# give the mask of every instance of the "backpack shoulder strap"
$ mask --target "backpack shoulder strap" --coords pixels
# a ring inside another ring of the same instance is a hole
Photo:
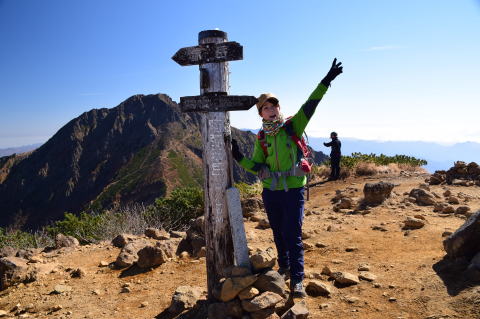
[[[268,155],[268,152],[266,143],[266,139],[265,134],[263,130],[260,130],[257,134],[257,138],[262,149],[264,153],[265,157],[269,156]]]
[[[288,118],[287,118],[284,125],[287,135],[291,137],[291,138],[303,154],[304,157],[308,157],[310,155],[310,151],[304,138],[302,136],[301,140],[296,134],[293,127],[293,122],[291,121],[291,117],[290,117]]]

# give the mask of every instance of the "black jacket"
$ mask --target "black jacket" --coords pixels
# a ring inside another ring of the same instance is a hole
[[[340,157],[341,155],[341,141],[336,138],[334,139],[332,139],[332,141],[328,143],[323,143],[325,146],[330,147],[332,148],[330,153],[330,157]]]

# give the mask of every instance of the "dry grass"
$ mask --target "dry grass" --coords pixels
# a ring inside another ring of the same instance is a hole
[[[405,172],[428,173],[424,168],[416,166],[405,164],[401,164],[393,163],[386,165],[378,165],[374,163],[370,162],[360,162],[351,169],[344,167],[341,168],[341,180],[351,176],[366,176],[389,175],[399,175],[402,171]],[[314,181],[326,179],[330,176],[331,167],[324,165],[319,165],[314,167],[311,180]]]

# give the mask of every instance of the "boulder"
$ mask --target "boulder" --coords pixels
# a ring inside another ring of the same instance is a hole
[[[55,246],[57,249],[65,247],[74,247],[79,246],[79,242],[75,237],[69,236],[64,235],[59,233],[59,234],[56,235],[55,240]]]
[[[456,230],[453,234],[448,237],[443,241],[443,245],[446,252],[448,256],[454,258],[461,257],[465,257],[469,260],[473,258],[480,250],[480,211],[478,211],[469,217],[461,227]]]
[[[34,281],[36,280],[36,273],[33,268],[27,266],[27,260],[21,258],[15,257],[4,257],[0,259],[0,290],[5,289],[15,284],[20,283],[24,283]]]
[[[274,250],[271,246],[265,250],[260,250],[251,256],[250,257],[250,261],[254,271],[257,272],[263,270],[261,269],[271,268],[275,265],[276,261],[276,255]]]
[[[447,205],[447,204],[442,202],[438,202],[434,204],[434,208],[433,211],[436,212],[443,212],[443,211]]]
[[[378,277],[374,274],[370,272],[366,271],[360,271],[359,274],[359,279],[366,280],[364,281],[369,281],[371,282],[376,280],[377,278]]]
[[[127,234],[123,233],[125,234],[120,234],[115,237],[111,242],[113,246],[120,248],[122,248],[129,243],[135,241],[138,237],[134,235],[130,234]]]
[[[394,187],[394,184],[382,181],[377,183],[366,183],[363,190],[364,194],[364,203],[367,205],[373,206],[381,204],[385,199],[389,197]]]
[[[451,196],[447,199],[448,203],[453,204],[459,204],[459,200],[458,198],[454,196]]]
[[[259,295],[260,291],[257,288],[253,287],[247,287],[238,294],[238,298],[241,300],[247,299],[251,299],[258,295]]]
[[[249,275],[251,276],[239,277],[234,277],[228,278],[223,282],[219,298],[221,301],[226,302],[232,300],[243,290],[247,288],[253,284],[257,279],[257,275]]]
[[[409,196],[415,198],[415,200],[416,204],[424,206],[434,205],[436,203],[434,195],[432,194],[428,191],[424,189],[419,188],[415,188],[410,191]]]
[[[343,287],[348,286],[355,285],[360,283],[358,276],[351,274],[347,272],[334,272],[330,275],[335,281],[335,283]]]
[[[307,306],[305,302],[297,302],[285,313],[282,315],[281,319],[304,319],[308,318],[309,312]]]
[[[16,256],[18,250],[10,246],[5,246],[1,248],[0,249],[0,258],[7,257],[12,257]]]
[[[436,171],[435,173],[430,176],[429,183],[431,185],[439,185],[445,182],[446,180],[446,172],[444,171]]]
[[[313,280],[308,283],[305,289],[307,294],[314,297],[319,296],[325,296],[329,297],[332,293],[332,291],[333,287],[332,287],[328,284],[315,280]]]
[[[261,200],[257,198],[253,197],[251,198],[243,199],[241,202],[242,211],[243,213],[243,217],[244,217],[248,218],[253,216],[258,211],[262,211],[264,208],[262,200]]]
[[[162,229],[154,228],[147,228],[144,233],[146,236],[157,240],[165,240],[170,238],[170,234],[166,231]]]
[[[410,229],[417,229],[421,228],[425,226],[425,221],[419,218],[410,217],[406,217],[408,218],[404,221],[404,224],[403,229],[407,230]]]
[[[138,259],[138,251],[148,245],[148,242],[141,240],[129,243],[123,247],[121,251],[117,257],[115,264],[117,267],[122,268],[128,267],[134,264]]]
[[[242,307],[245,311],[250,312],[255,312],[263,309],[276,307],[274,306],[284,299],[281,296],[275,293],[267,291],[261,294],[250,300],[241,300]]]
[[[202,295],[202,289],[199,287],[183,286],[179,286],[173,294],[171,303],[168,309],[169,312],[173,314],[177,314],[187,309],[193,308],[199,299]]]
[[[455,211],[456,214],[466,215],[467,214],[470,212],[470,207],[466,206],[459,206]]]
[[[447,205],[442,211],[443,213],[448,214],[453,214],[455,212],[455,208],[453,206],[449,205]]]
[[[256,288],[261,292],[270,291],[278,294],[283,297],[286,297],[285,282],[284,277],[276,271],[270,270],[259,276],[257,280],[255,281],[254,286]]]
[[[154,246],[148,245],[140,249],[137,253],[138,256],[137,265],[142,268],[146,268],[155,267],[160,265],[166,262],[175,255],[176,245],[171,241],[163,241],[158,243]]]

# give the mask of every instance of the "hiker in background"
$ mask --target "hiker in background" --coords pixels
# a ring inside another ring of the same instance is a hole
[[[304,206],[304,187],[307,181],[306,174],[299,143],[293,141],[302,135],[317,106],[333,80],[342,72],[343,67],[335,58],[329,71],[299,110],[293,117],[286,120],[280,110],[281,110],[278,98],[270,93],[265,93],[260,96],[256,105],[262,121],[262,128],[257,136],[251,160],[245,157],[240,151],[236,141],[232,139],[232,154],[236,161],[244,168],[249,171],[257,174],[262,181],[263,187],[262,197],[271,228],[278,255],[279,272],[286,279],[290,278],[290,290],[294,297],[306,297],[303,285],[304,271],[304,253],[302,241],[302,229]]]
[[[331,147],[330,158],[331,168],[331,172],[330,176],[328,180],[330,181],[337,180],[340,178],[340,170],[341,148],[341,143],[336,132],[331,132],[330,136],[331,140],[331,142],[327,143],[322,143],[327,147]]]

